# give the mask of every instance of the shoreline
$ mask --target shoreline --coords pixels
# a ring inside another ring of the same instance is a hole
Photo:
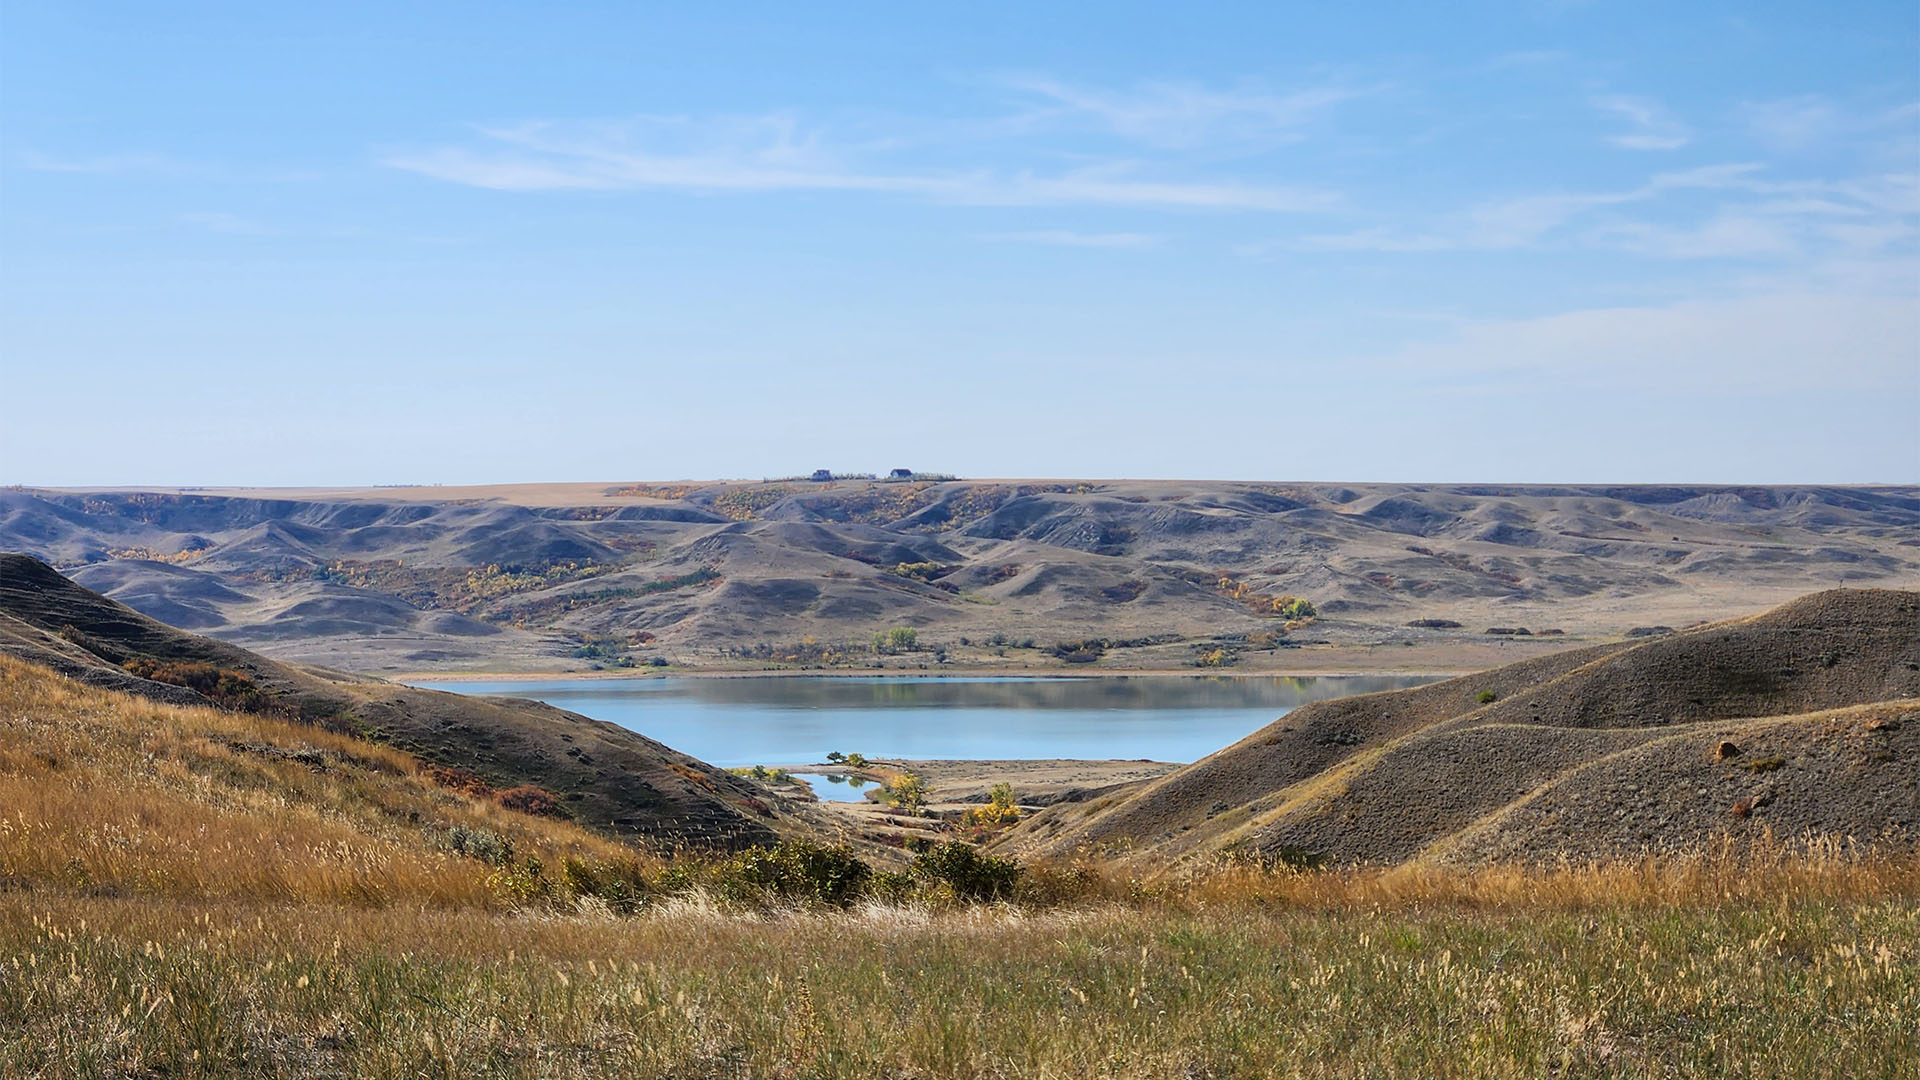
[[[1037,671],[1030,669],[969,669],[937,672],[917,670],[790,670],[740,671],[691,670],[654,673],[638,669],[579,672],[406,672],[366,676],[396,683],[539,682],[688,679],[788,678],[1027,679],[1045,681],[1132,678],[1193,678],[1198,679],[1424,677],[1448,679],[1476,673],[1486,669],[1466,667],[1455,669],[1326,669],[1281,671],[1161,669],[1091,671]]]

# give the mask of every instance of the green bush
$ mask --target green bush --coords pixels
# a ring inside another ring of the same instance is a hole
[[[901,774],[883,786],[883,797],[888,805],[905,810],[918,810],[925,804],[926,786],[924,780],[916,773],[908,771]]]
[[[647,886],[637,867],[590,863],[570,857],[563,861],[560,878],[561,887],[574,899],[592,898],[603,901],[614,911],[629,913],[638,909],[644,902]]]
[[[965,842],[949,841],[915,857],[912,864],[913,873],[934,882],[949,886],[956,898],[965,901],[980,901],[1010,898],[1022,873],[1020,865],[1013,860],[984,854]]]
[[[497,867],[504,866],[512,861],[513,853],[511,841],[490,829],[472,827],[457,823],[448,827],[438,838],[440,846],[453,853],[474,858]]]
[[[554,885],[544,876],[543,866],[538,859],[529,856],[524,862],[517,865],[510,863],[501,866],[488,876],[487,884],[496,895],[511,905],[520,906],[551,899]]]
[[[738,902],[761,903],[778,900],[845,907],[862,896],[873,873],[871,867],[845,847],[830,847],[802,840],[786,840],[772,847],[756,846],[736,854],[714,868],[712,886],[720,899]]]
[[[1483,689],[1477,694],[1475,699],[1478,703],[1483,704],[1491,703],[1497,699],[1497,695],[1492,689]]]

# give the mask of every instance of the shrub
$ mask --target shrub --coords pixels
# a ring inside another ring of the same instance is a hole
[[[453,853],[473,858],[497,867],[508,865],[513,857],[512,844],[507,838],[491,830],[456,823],[445,830],[438,838],[440,846]]]
[[[260,692],[250,676],[238,670],[220,668],[211,664],[186,661],[162,661],[140,656],[123,665],[129,673],[152,681],[184,687],[222,704],[233,706],[250,704]]]
[[[1476,702],[1483,704],[1491,703],[1497,699],[1497,693],[1490,689],[1482,689],[1475,697]]]
[[[487,877],[487,885],[496,896],[516,906],[531,904],[552,898],[553,884],[545,878],[542,865],[538,859],[529,857],[523,863],[502,865]]]
[[[1097,870],[1085,863],[1051,864],[1045,862],[1022,868],[1012,897],[1019,902],[1039,906],[1051,906],[1086,901],[1095,897],[1102,891],[1103,881]]]
[[[1303,598],[1284,596],[1274,601],[1274,608],[1276,613],[1289,620],[1302,619],[1311,619],[1317,617],[1317,610],[1311,602]]]
[[[917,773],[909,771],[895,777],[883,787],[885,801],[890,805],[903,810],[918,810],[924,805],[926,790],[925,783]]]
[[[845,907],[862,895],[874,871],[844,846],[829,847],[802,840],[785,840],[773,847],[755,846],[732,856],[713,870],[714,892],[722,899],[738,902],[792,901]]]
[[[969,844],[950,840],[914,858],[911,872],[931,881],[948,886],[958,900],[979,901],[1010,898],[1023,870],[1014,860],[983,854]]]
[[[637,867],[584,861],[570,857],[563,861],[559,883],[568,895],[577,900],[591,898],[604,902],[614,911],[628,913],[637,910],[644,902],[647,886]]]
[[[514,788],[498,792],[495,796],[495,802],[504,808],[536,816],[565,817],[565,811],[556,797],[542,788],[531,785],[522,785]]]
[[[989,801],[985,806],[969,808],[963,816],[964,823],[971,825],[999,825],[1010,824],[1018,820],[1021,812],[1018,806],[1013,788],[1008,782],[994,784],[989,793]]]

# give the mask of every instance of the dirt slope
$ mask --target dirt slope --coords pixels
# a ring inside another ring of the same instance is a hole
[[[258,688],[244,705],[372,739],[438,765],[470,771],[496,789],[531,784],[556,794],[573,820],[610,834],[673,844],[733,846],[772,839],[778,822],[764,790],[623,728],[529,701],[507,698],[476,699],[275,661],[225,642],[179,631],[73,583],[44,564],[25,556],[0,554],[0,651],[95,686],[134,693],[171,704],[210,704],[210,699],[187,687],[135,676],[125,666],[143,660],[207,665],[241,673]]]
[[[805,637],[840,645],[895,626],[912,627],[957,665],[1060,667],[1043,646],[1095,637],[1133,643],[1108,650],[1089,670],[1186,666],[1222,645],[1244,667],[1313,663],[1264,637],[1285,628],[1263,598],[1306,596],[1322,615],[1286,645],[1380,652],[1324,661],[1343,670],[1408,658],[1428,670],[1461,670],[1562,645],[1616,639],[1635,628],[1746,615],[1828,583],[1920,588],[1920,488],[1266,484],[1249,482],[1017,480],[875,482],[869,480],[284,491],[0,491],[0,547],[46,559],[85,585],[160,619],[288,659],[359,671],[579,669],[623,659],[709,666],[780,662]],[[1495,626],[1536,633],[1494,638]]]
[[[1634,851],[1762,830],[1817,831],[1910,844],[1920,839],[1920,751],[1911,720],[1920,703],[1920,594],[1885,590],[1834,590],[1805,597],[1762,615],[1644,641],[1574,650],[1431,686],[1310,704],[1206,759],[1110,802],[1051,809],[1016,831],[1007,844],[1026,853],[1130,853],[1157,861],[1230,852],[1387,864],[1417,858],[1539,858]]]

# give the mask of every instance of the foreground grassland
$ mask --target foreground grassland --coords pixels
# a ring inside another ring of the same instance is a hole
[[[1900,1077],[1920,1070],[1920,913],[1911,901],[1482,912],[1417,906],[1371,910],[1101,908],[1042,912],[876,908],[831,913],[727,914],[684,903],[638,917],[508,917],[468,911],[260,907],[0,897],[0,1072],[10,1076],[1010,1077],[1603,1076]]]
[[[701,859],[637,853],[561,821],[520,814],[446,786],[404,754],[264,716],[163,706],[85,688],[26,665],[0,659],[0,1077],[1161,1077],[1920,1076],[1920,861],[1827,843],[1593,866],[1304,872],[1225,866],[1183,881],[1136,882],[1100,866],[1028,865],[998,902],[964,902],[955,879],[877,867],[854,890],[851,855],[793,845],[782,858]]]

